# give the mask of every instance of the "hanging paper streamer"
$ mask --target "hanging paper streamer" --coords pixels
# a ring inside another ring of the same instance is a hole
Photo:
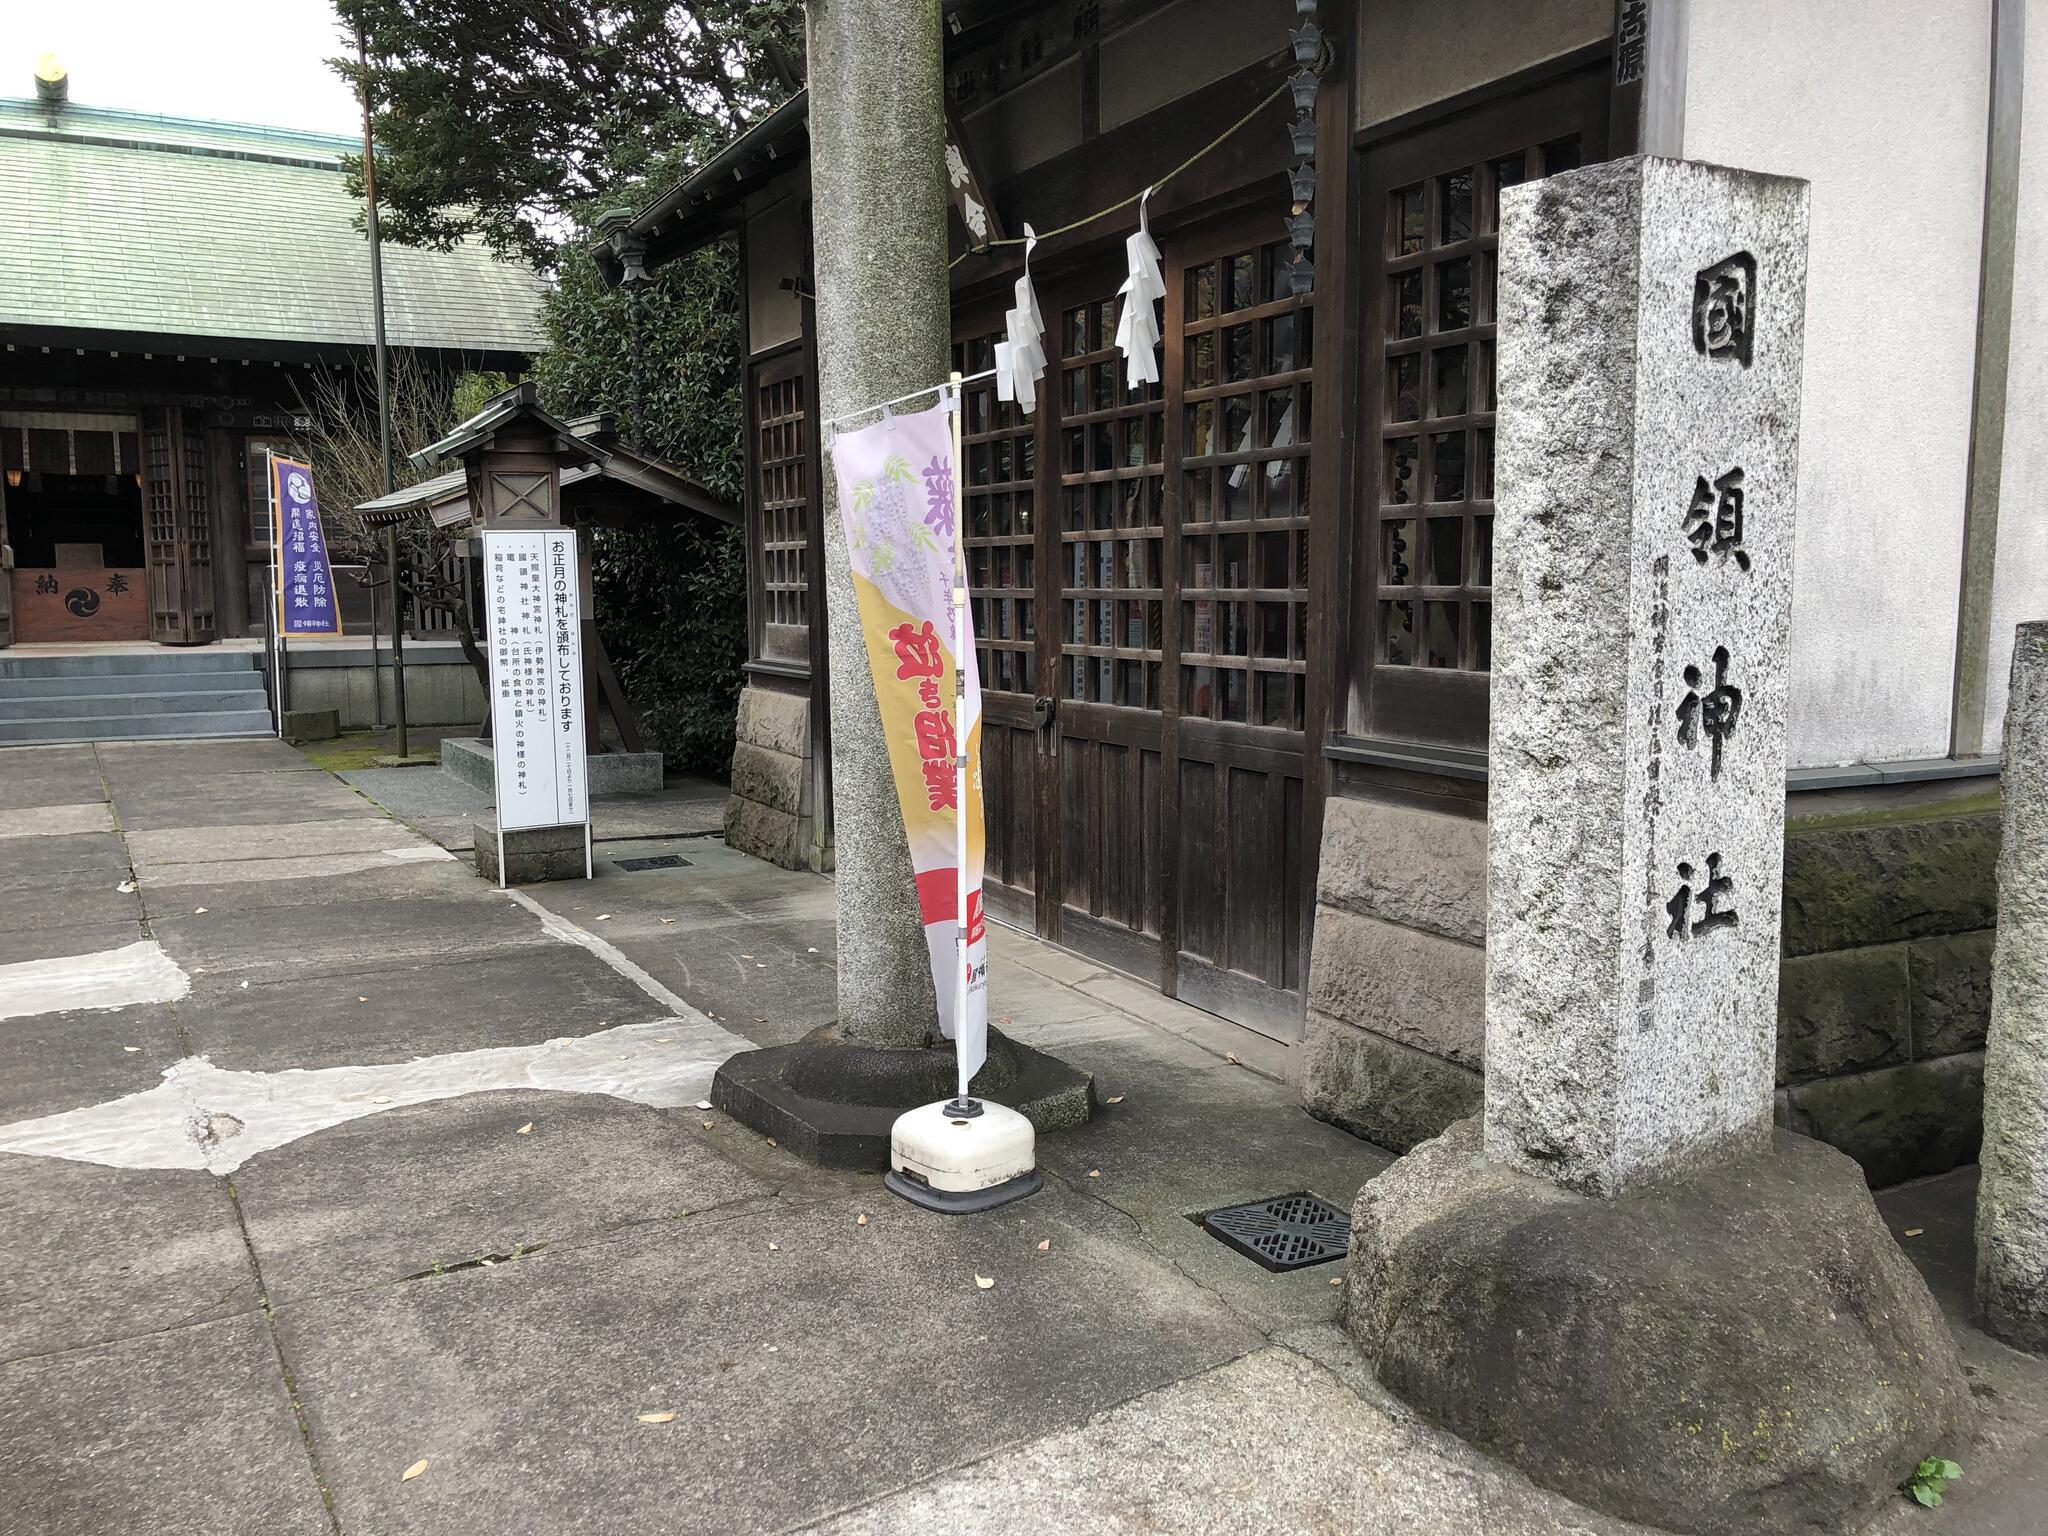
[[[1035,410],[1038,381],[1045,371],[1046,359],[1042,344],[1044,323],[1030,278],[1030,258],[1038,239],[1029,224],[1024,225],[1025,269],[1015,284],[1014,305],[1006,314],[1006,341],[996,344],[996,369],[999,400],[1019,403],[1027,416]]]
[[[964,607],[956,615],[965,633],[955,638],[952,594],[958,572],[958,501],[952,417],[958,404],[949,390],[936,408],[899,415],[885,407],[882,422],[836,434],[831,447],[856,601],[908,845],[944,1035],[956,1040],[962,1090],[986,1058],[987,944],[981,901],[985,845],[980,757],[981,700],[970,621]],[[966,1018],[960,1020],[957,923],[965,910]],[[956,661],[965,668],[956,694]]]
[[[1138,230],[1127,239],[1128,278],[1119,291],[1125,300],[1115,340],[1126,360],[1127,386],[1132,389],[1159,382],[1157,348],[1161,339],[1155,302],[1165,296],[1159,249],[1149,233],[1147,206],[1152,189],[1148,187],[1140,199]]]

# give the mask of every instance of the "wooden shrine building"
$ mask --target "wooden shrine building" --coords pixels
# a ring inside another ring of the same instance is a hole
[[[1041,242],[1033,261],[1050,362],[1031,416],[975,385],[965,397],[970,574],[983,689],[991,913],[1298,1048],[1296,1073],[1311,1111],[1399,1148],[1476,1109],[1482,1072],[1487,703],[1492,634],[1495,218],[1501,188],[1639,150],[1806,177],[1813,195],[1796,589],[1781,1105],[1789,1120],[1856,1153],[1879,1181],[1965,1161],[1973,1142],[1992,903],[1987,818],[2013,625],[2048,605],[2048,423],[2026,409],[2048,341],[2048,73],[2023,97],[2023,67],[2048,55],[2048,27],[2020,28],[2023,0],[1812,0],[959,0],[946,5],[955,353],[963,373],[987,368],[1022,254],[987,235],[1058,229],[1135,194],[1216,141],[1150,200],[1166,273],[1161,386],[1127,389],[1113,339],[1133,207]],[[831,845],[819,482],[810,237],[805,104],[799,95],[608,235],[597,256],[614,277],[728,237],[740,243],[747,281],[749,658],[727,831],[734,842],[787,864],[826,867]],[[1848,988],[1871,1014],[1846,1035],[1829,1011]]]
[[[314,371],[357,368],[373,339],[367,248],[340,163],[358,142],[287,130],[157,117],[72,103],[61,77],[39,81],[35,100],[0,100],[0,185],[9,189],[9,222],[0,260],[0,646],[42,640],[151,640],[184,646],[262,632],[269,534],[264,448],[290,452]],[[521,371],[539,345],[540,279],[472,244],[444,252],[388,248],[384,259],[389,340],[439,367]]]

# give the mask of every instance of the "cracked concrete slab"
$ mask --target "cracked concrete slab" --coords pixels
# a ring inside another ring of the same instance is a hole
[[[398,1535],[463,1528],[509,1533],[778,1530],[1043,1432],[1254,1348],[1262,1341],[1215,1301],[1127,1242],[1125,1222],[1095,1203],[1052,1189],[983,1221],[944,1218],[903,1205],[870,1180],[871,1197],[771,1205],[641,1229],[495,1266],[278,1308],[277,1325],[344,1528]],[[401,1487],[395,1472],[419,1456],[431,1458],[427,1474]],[[641,1412],[675,1412],[673,1423],[640,1424]]]
[[[113,832],[101,832],[10,840],[0,860],[0,893],[27,892],[110,890],[129,877],[129,859],[121,838]]]
[[[0,1359],[13,1359],[155,1332],[256,1307],[255,1277],[228,1192],[219,1181],[204,1173],[125,1170],[0,1153]]]
[[[1336,1375],[1289,1349],[1268,1348],[1111,1409],[1071,1429],[1016,1447],[804,1530],[819,1536],[894,1536],[901,1532],[945,1530],[949,1536],[1008,1536],[1022,1528],[1041,1536],[1210,1536],[1222,1529],[1257,1532],[1373,1532],[1377,1536],[1440,1536],[1451,1531],[1501,1536],[1656,1536],[1643,1528],[1599,1516],[1476,1459],[1469,1451],[1409,1420],[1366,1408]]]
[[[155,1004],[122,1009],[66,1011],[13,1019],[0,1026],[0,1134],[11,1123],[81,1108],[154,1088],[164,1072],[184,1054],[177,1034],[175,1005]]]
[[[270,1536],[330,1536],[332,1529],[264,1320],[254,1314],[200,1327],[191,1327],[0,1367],[0,1504],[10,1529],[40,1536],[102,1536],[105,1532],[230,1533]]]
[[[281,1302],[390,1282],[434,1268],[580,1240],[634,1224],[674,1218],[771,1196],[776,1185],[729,1162],[692,1131],[694,1112],[677,1114],[597,1095],[505,1090],[401,1108],[313,1135],[252,1161],[234,1176],[237,1199],[271,1297]]]

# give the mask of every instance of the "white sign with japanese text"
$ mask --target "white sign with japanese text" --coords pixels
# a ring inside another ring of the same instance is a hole
[[[498,824],[501,831],[588,822],[588,790],[576,535],[572,529],[482,531],[492,697],[492,720]]]

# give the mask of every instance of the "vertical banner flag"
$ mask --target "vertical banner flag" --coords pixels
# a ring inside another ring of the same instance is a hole
[[[332,574],[310,465],[278,457],[272,461],[274,515],[280,632],[288,636],[343,633],[334,592]]]
[[[492,703],[492,729],[498,824],[501,831],[588,822],[587,769],[576,532],[564,527],[482,531]]]
[[[956,650],[952,632],[958,537],[951,407],[944,405],[837,434],[832,451],[853,584],[914,872],[943,1033],[957,1042],[963,1085],[987,1057],[987,946],[981,894],[985,844],[980,757],[981,701],[970,620],[960,616],[966,634]],[[956,927],[961,878],[956,844],[957,818],[966,814],[967,1019],[958,1020]],[[965,662],[964,695],[956,701],[956,662]],[[956,761],[963,741],[967,763],[964,783]]]

